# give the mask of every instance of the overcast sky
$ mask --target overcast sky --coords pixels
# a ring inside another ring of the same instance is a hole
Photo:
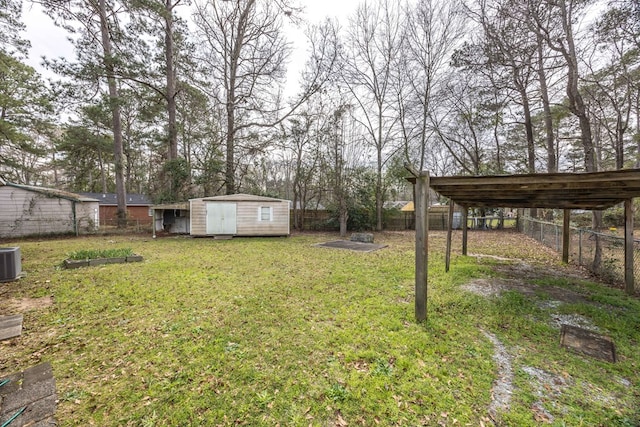
[[[42,55],[49,58],[66,57],[73,58],[73,48],[67,40],[67,33],[54,25],[50,18],[44,14],[38,5],[29,4],[25,4],[22,18],[27,27],[26,38],[30,40],[32,45],[27,63],[38,70],[45,78],[56,77],[41,67]],[[362,0],[298,0],[298,3],[305,7],[305,17],[309,22],[314,23],[321,21],[326,17],[338,18],[344,26],[347,18]],[[289,70],[289,79],[294,81],[287,86],[294,87],[300,70],[306,57],[304,39],[302,29],[297,30],[291,29],[289,36],[294,45],[294,49]]]

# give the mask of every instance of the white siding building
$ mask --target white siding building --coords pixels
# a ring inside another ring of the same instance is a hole
[[[0,238],[6,238],[54,234],[80,234],[95,231],[99,224],[99,204],[98,200],[59,190],[41,187],[23,185],[7,182],[0,178]]]
[[[190,200],[190,235],[195,236],[288,236],[290,232],[290,202],[287,200],[244,194],[209,197]]]

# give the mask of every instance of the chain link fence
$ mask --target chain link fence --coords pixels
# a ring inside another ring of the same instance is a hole
[[[112,233],[117,234],[121,233],[125,234],[128,232],[142,233],[143,232],[152,232],[152,220],[143,220],[132,218],[126,220],[126,225],[119,227],[117,219],[102,219],[98,233]]]
[[[623,237],[582,228],[570,227],[569,261],[586,268],[603,280],[610,283],[624,283],[625,242]],[[560,253],[562,252],[562,226],[557,224],[527,217],[519,217],[519,230],[529,236]],[[634,244],[634,283],[640,283],[640,240],[635,239]],[[599,244],[601,251],[600,262],[595,261],[596,249]]]
[[[57,235],[89,234],[94,233],[97,229],[96,224],[92,221],[86,218],[79,218],[75,220],[71,218],[40,218],[30,217],[28,218],[13,219],[9,221],[5,220],[0,220],[0,238],[10,238],[31,237]]]

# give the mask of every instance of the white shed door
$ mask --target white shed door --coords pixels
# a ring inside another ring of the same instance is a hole
[[[206,233],[209,235],[236,234],[236,203],[206,203]]]

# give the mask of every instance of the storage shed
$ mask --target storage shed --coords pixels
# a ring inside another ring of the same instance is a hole
[[[0,177],[0,238],[8,238],[37,235],[58,234],[78,234],[96,231],[99,224],[99,204],[98,200],[65,191],[49,188],[16,184],[5,181]]]
[[[281,199],[243,194],[230,195],[190,199],[190,235],[195,236],[288,236],[290,232],[290,224],[289,217],[290,201]]]

